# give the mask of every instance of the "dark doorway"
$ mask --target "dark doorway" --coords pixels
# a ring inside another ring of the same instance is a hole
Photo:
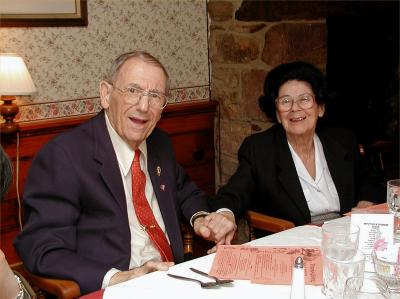
[[[327,68],[326,68],[328,87],[332,94],[332,99],[327,104],[327,121],[353,129],[359,142],[370,148],[378,142],[385,142],[385,162],[390,170],[386,172],[385,178],[399,177],[399,39],[399,14],[398,1],[394,11],[392,5],[397,3],[392,2],[390,8],[382,11],[378,14],[368,11],[363,11],[363,15],[356,15],[357,11],[350,15],[332,15],[327,17],[328,43]]]
[[[326,70],[328,87],[332,92],[332,100],[328,101],[324,121],[347,127],[354,130],[360,144],[365,145],[367,152],[372,154],[376,170],[385,167],[385,173],[383,181],[387,178],[399,178],[399,54],[399,1],[368,0],[364,1],[345,1],[325,0],[309,1],[287,0],[266,0],[262,1],[250,0],[243,0],[241,5],[235,14],[236,19],[242,21],[255,21],[276,22],[288,20],[316,20],[325,19],[327,26],[327,61]]]

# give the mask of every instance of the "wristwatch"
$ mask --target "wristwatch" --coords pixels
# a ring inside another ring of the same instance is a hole
[[[210,214],[209,212],[201,211],[200,211],[196,213],[191,217],[190,223],[193,228],[194,223],[197,218],[204,217]]]

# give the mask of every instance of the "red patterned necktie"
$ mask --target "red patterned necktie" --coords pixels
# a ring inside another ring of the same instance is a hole
[[[131,169],[132,175],[132,197],[134,209],[140,224],[145,230],[152,241],[161,254],[163,261],[174,261],[173,255],[170,246],[166,237],[156,220],[145,195],[145,191],[146,177],[140,167],[140,150],[135,150],[135,154]]]

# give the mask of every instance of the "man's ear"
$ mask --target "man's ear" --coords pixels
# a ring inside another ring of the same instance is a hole
[[[110,100],[111,90],[111,86],[105,81],[101,81],[99,86],[100,100],[101,105],[103,109],[108,109]]]

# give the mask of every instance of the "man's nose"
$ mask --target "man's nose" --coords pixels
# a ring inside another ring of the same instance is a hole
[[[139,100],[138,106],[141,111],[148,111],[150,103],[150,96],[149,94],[144,92],[140,97]]]

